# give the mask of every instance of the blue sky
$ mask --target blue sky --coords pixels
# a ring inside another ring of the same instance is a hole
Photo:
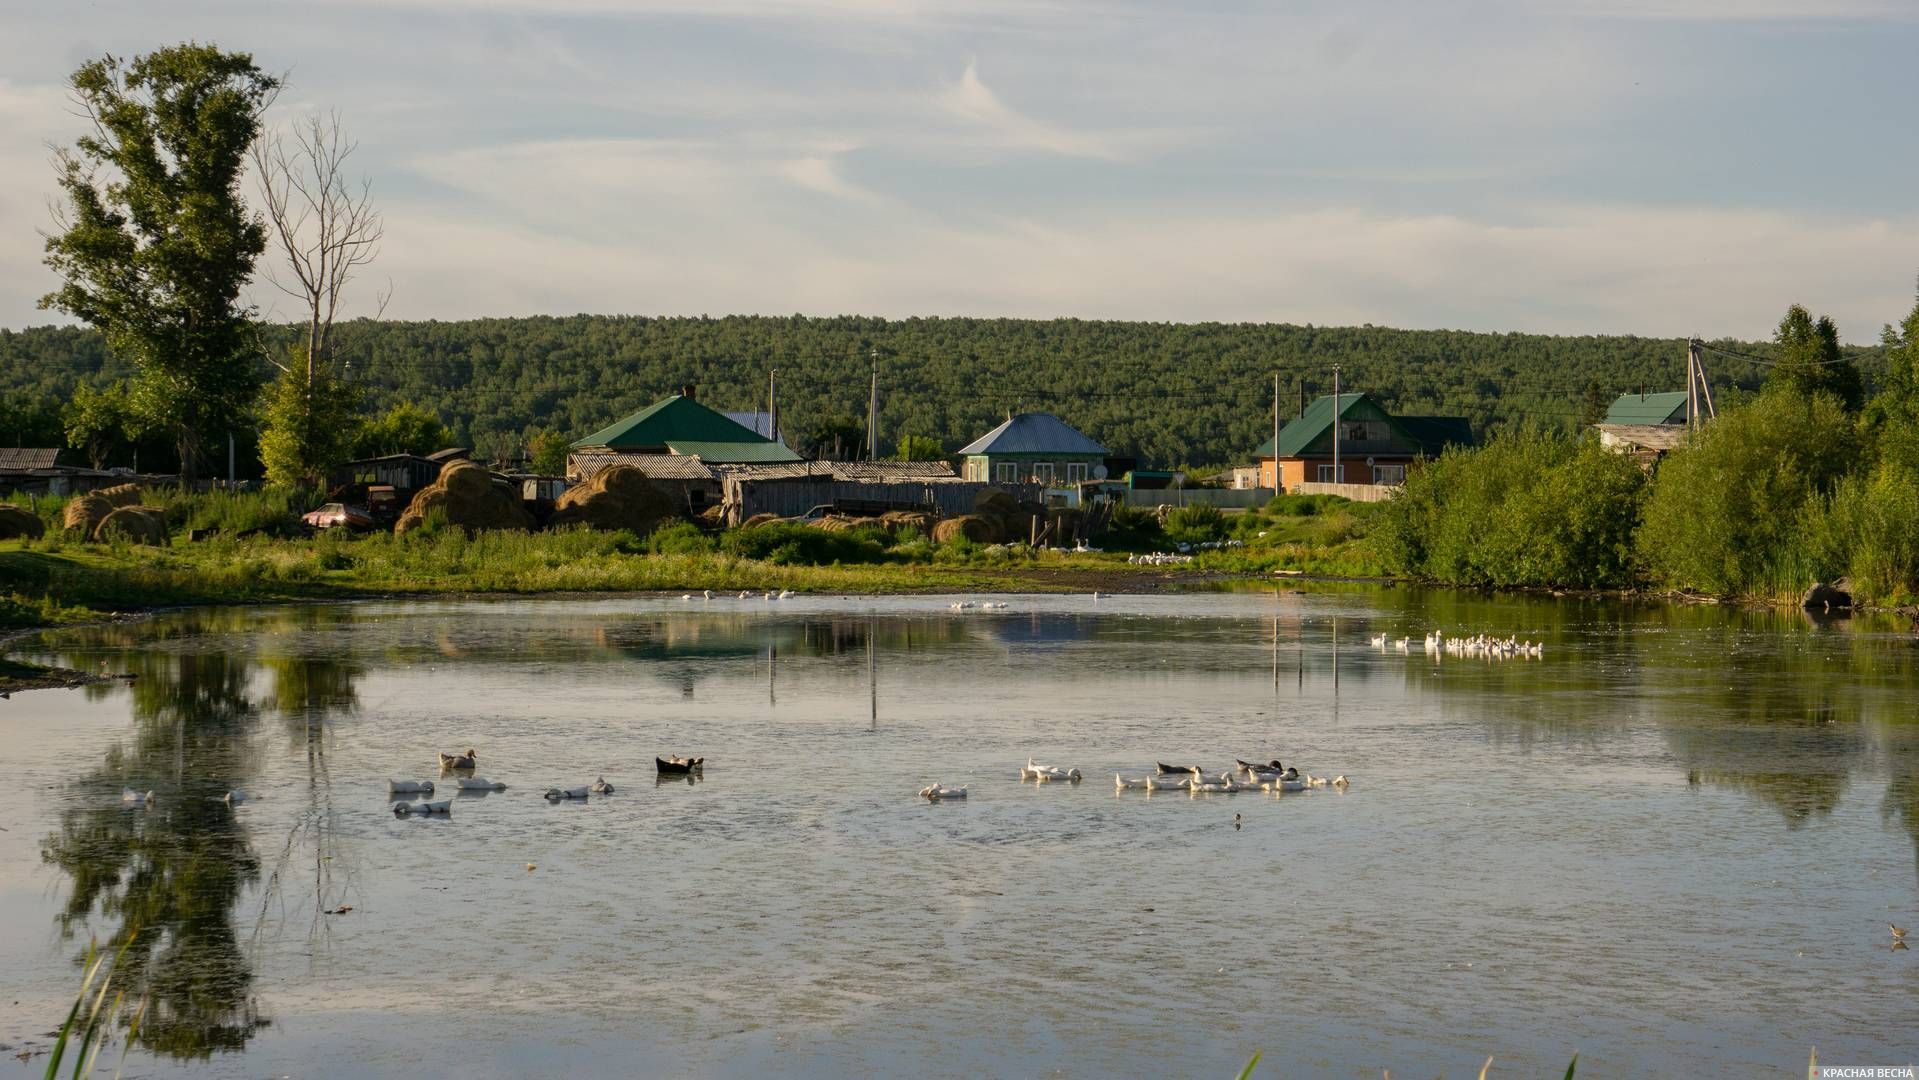
[[[540,313],[994,315],[1293,322],[1560,332],[1765,336],[1791,301],[1834,315],[1848,340],[1868,340],[1911,307],[1918,261],[1919,0],[1556,0],[1151,4],[1112,0],[365,0],[0,0],[0,326],[55,321],[33,304],[54,282],[39,260],[52,189],[47,146],[78,135],[62,80],[83,59],[194,38],[252,52],[262,67],[291,74],[273,121],[322,107],[340,111],[388,224],[382,257],[354,295],[360,311],[391,281],[390,317],[439,318]],[[262,308],[286,316],[287,302],[262,286]]]

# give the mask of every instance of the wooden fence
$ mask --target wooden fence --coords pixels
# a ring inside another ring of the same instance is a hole
[[[725,481],[723,501],[727,523],[734,526],[755,515],[768,513],[783,517],[796,517],[817,506],[846,503],[868,513],[889,509],[932,511],[943,517],[970,513],[981,491],[998,487],[1022,502],[1041,503],[1043,490],[1035,485],[1009,485],[974,482],[937,482],[911,481],[884,483],[835,480],[827,477],[756,480],[728,477]]]

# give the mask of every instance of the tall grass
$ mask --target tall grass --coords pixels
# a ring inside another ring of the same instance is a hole
[[[83,961],[83,980],[69,1013],[57,1033],[44,1075],[49,1080],[57,1078],[71,1046],[73,1050],[71,1077],[76,1079],[91,1075],[99,1054],[110,1039],[112,1029],[124,1014],[126,990],[115,985],[120,960],[138,932],[130,934],[110,961],[98,948],[97,942],[90,942]],[[121,1068],[125,1065],[125,1053],[135,1042],[146,1007],[144,999],[128,1018],[129,1029],[123,1044]],[[113,994],[111,1006],[107,1004],[109,992]]]

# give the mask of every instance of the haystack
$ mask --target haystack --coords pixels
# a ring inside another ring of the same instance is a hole
[[[106,542],[119,538],[135,543],[157,545],[164,545],[169,541],[165,512],[162,508],[137,505],[129,505],[115,509],[101,520],[93,536],[95,541]]]
[[[600,531],[629,530],[637,536],[649,535],[658,526],[679,516],[673,499],[633,466],[616,465],[602,471],[583,484],[570,488],[559,497],[548,525],[555,527],[578,524]]]
[[[985,517],[975,514],[955,516],[943,519],[935,525],[931,535],[936,542],[945,543],[962,534],[968,539],[978,543],[999,543],[999,532],[996,524]]]
[[[95,491],[77,496],[68,501],[64,510],[63,524],[66,529],[79,531],[84,539],[91,537],[101,523],[116,507]]]
[[[779,515],[768,512],[762,512],[747,517],[741,524],[740,528],[751,528],[782,520]]]
[[[869,524],[878,524],[877,520],[873,518],[842,515],[829,515],[812,522],[815,526],[825,531],[834,532],[844,532]]]
[[[914,530],[924,535],[931,535],[935,525],[935,517],[928,513],[917,511],[891,511],[881,515],[879,521],[886,528],[896,534],[909,530]]]
[[[974,514],[991,522],[995,532],[993,542],[1024,541],[1030,537],[1033,515],[1025,510],[1013,496],[999,488],[985,488],[975,499]]]
[[[115,508],[142,504],[142,489],[136,484],[128,483],[98,489],[92,493],[103,499]]]
[[[0,539],[29,538],[38,538],[44,534],[44,524],[36,514],[14,504],[0,504]]]
[[[495,480],[486,468],[469,460],[456,460],[445,465],[434,482],[418,492],[395,524],[395,533],[405,533],[423,525],[431,511],[442,510],[448,523],[470,532],[485,530],[530,530],[535,523],[511,483]]]

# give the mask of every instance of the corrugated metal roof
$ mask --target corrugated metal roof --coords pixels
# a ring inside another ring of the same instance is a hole
[[[1049,413],[1032,412],[1016,415],[960,450],[963,455],[986,454],[1042,453],[1106,456],[1109,452],[1106,448]]]
[[[882,482],[933,481],[957,479],[950,464],[944,461],[904,462],[846,462],[833,464],[835,475],[841,479],[851,481],[865,480]]]
[[[674,439],[667,444],[674,454],[700,457],[709,464],[794,462],[801,460],[799,455],[781,444],[768,441],[698,441]]]
[[[582,453],[573,455],[570,462],[571,471],[582,481],[590,479],[606,469],[618,465],[635,467],[650,479],[677,480],[712,480],[716,478],[714,470],[699,458],[667,454]]]
[[[0,448],[0,470],[26,470],[49,469],[56,466],[59,452],[59,448]]]
[[[722,415],[746,428],[756,434],[777,441],[784,442],[775,431],[772,417],[767,411],[723,411]]]
[[[722,444],[759,443],[778,447],[775,443],[691,398],[676,394],[572,443],[573,448],[604,447],[611,449],[652,449],[680,442]]]
[[[1474,446],[1469,420],[1461,417],[1427,416],[1401,416],[1387,413],[1403,434],[1417,445],[1424,455],[1435,457],[1448,445]],[[1279,433],[1280,458],[1298,457],[1325,433],[1334,421],[1334,405],[1332,395],[1325,395],[1312,402],[1301,416],[1287,423]],[[1368,395],[1362,392],[1339,394],[1339,416],[1343,417]],[[1257,458],[1273,458],[1273,440],[1270,436],[1254,451]],[[1384,414],[1384,408],[1373,402]]]
[[[1611,405],[1602,423],[1610,425],[1650,425],[1683,424],[1688,397],[1684,391],[1640,395],[1635,393],[1622,395]]]

